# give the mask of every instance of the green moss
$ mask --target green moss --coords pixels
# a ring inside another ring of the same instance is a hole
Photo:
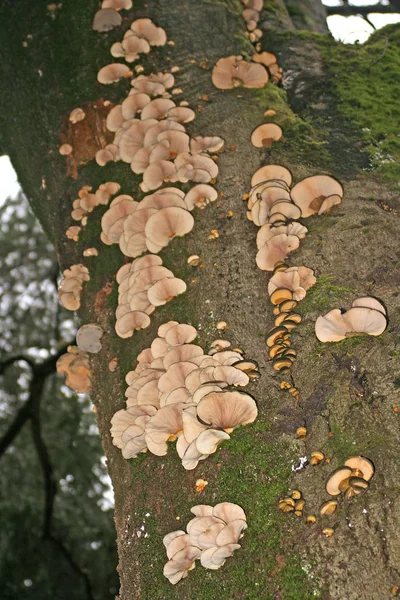
[[[393,384],[396,388],[400,388],[400,377],[397,377],[393,382]]]
[[[337,423],[331,421],[331,431],[332,435],[327,442],[328,453],[336,460],[338,466],[342,465],[349,456],[358,455],[373,456],[380,452],[385,446],[389,452],[387,444],[387,436],[384,432],[380,433],[370,431],[366,428],[353,427],[351,422],[345,424],[343,427]]]
[[[202,0],[203,2],[208,4],[212,4],[213,6],[218,5],[225,7],[228,11],[232,13],[232,14],[239,15],[242,13],[243,9],[243,4],[239,1],[241,0]]]
[[[384,180],[396,180],[400,179],[400,140],[398,126],[400,119],[400,109],[395,82],[400,80],[400,29],[398,25],[390,25],[373,34],[364,45],[329,44],[321,43],[320,47],[329,75],[329,82],[336,96],[336,110],[360,131],[360,136],[364,144],[364,151],[370,155],[370,165],[369,170],[377,172]]]
[[[181,490],[176,500],[176,515],[164,515],[164,521],[169,521],[170,525],[164,525],[152,515],[145,517],[147,499],[152,493],[149,474],[160,467],[155,465],[159,459],[146,455],[132,462],[133,484],[144,490],[141,506],[136,509],[136,521],[144,520],[148,537],[143,540],[142,552],[151,558],[153,568],[143,575],[149,578],[143,587],[143,600],[177,599],[190,597],[199,600],[217,600],[221,598],[245,598],[249,600],[272,600],[279,591],[283,600],[307,600],[318,597],[316,580],[311,580],[300,560],[290,550],[282,548],[283,535],[287,521],[277,508],[277,501],[287,490],[287,482],[290,476],[292,454],[284,444],[274,444],[270,442],[268,425],[260,420],[253,425],[236,430],[230,440],[221,445],[217,453],[211,456],[196,469],[196,474],[184,472],[172,446],[163,462],[171,490],[177,487]],[[165,561],[165,551],[162,544],[162,536],[175,528],[184,528],[191,516],[190,507],[199,503],[215,504],[222,501],[230,501],[240,504],[246,511],[249,527],[241,542],[242,548],[223,566],[224,576],[221,590],[221,573],[211,572],[198,566],[175,589],[162,576],[162,568]],[[198,476],[205,478],[210,483],[200,495],[194,492],[194,482]],[[285,563],[277,568],[277,555],[285,551]]]
[[[325,276],[318,277],[315,285],[307,292],[307,296],[299,305],[299,313],[304,314],[311,312],[318,312],[320,313],[334,308],[338,308],[338,302],[342,301],[345,297],[353,291],[343,286],[335,285],[335,277],[332,275],[323,275]]]
[[[327,143],[320,131],[314,128],[310,122],[300,117],[290,108],[286,92],[274,84],[270,83],[263,88],[253,92],[254,101],[263,112],[268,109],[274,109],[277,113],[273,118],[268,120],[276,123],[283,129],[283,137],[279,142],[274,144],[270,152],[275,162],[284,161],[286,165],[299,163],[312,166],[324,168],[330,163],[330,157],[327,147]]]

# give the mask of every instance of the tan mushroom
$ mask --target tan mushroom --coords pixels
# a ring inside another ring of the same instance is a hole
[[[88,357],[86,353],[81,351],[77,346],[69,346],[67,349],[67,353],[62,355],[57,361],[56,365],[56,369],[58,373],[66,375],[66,385],[78,393],[88,393],[90,390],[90,379],[91,375],[89,365]]]
[[[260,53],[256,53],[252,56],[252,60],[257,63],[263,64],[265,67],[269,68],[273,65],[277,63],[277,57],[272,53],[264,51]]]
[[[174,585],[187,576],[188,572],[195,567],[195,560],[199,559],[202,551],[198,548],[193,546],[189,546],[184,549],[176,553],[173,558],[166,563],[163,572],[164,576]]]
[[[132,8],[132,0],[103,0],[102,5],[103,9],[107,8],[111,8],[117,11],[124,9],[124,10],[128,10]]]
[[[350,467],[352,470],[352,475],[363,478],[364,480],[369,481],[373,477],[375,470],[373,463],[367,458],[360,456],[352,456],[347,459],[344,464],[346,467]]]
[[[251,182],[252,187],[266,181],[281,181],[288,186],[290,186],[292,182],[292,175],[290,171],[285,167],[280,165],[265,165],[256,171],[253,176]]]
[[[150,53],[150,44],[144,39],[142,39],[133,34],[133,32],[128,32],[124,37],[123,42],[117,42],[112,45],[110,51],[111,55],[116,58],[124,58],[126,62],[130,63],[139,59],[141,53]]]
[[[266,123],[257,127],[252,133],[251,138],[251,142],[255,147],[260,148],[270,148],[273,142],[279,140],[282,136],[282,131],[281,127],[273,123]]]
[[[132,74],[128,66],[121,63],[112,63],[105,66],[98,72],[97,77],[98,82],[102,84],[108,85],[118,81],[123,78],[129,78]]]
[[[150,324],[150,320],[149,316],[145,313],[140,311],[132,311],[117,320],[115,327],[117,335],[124,339],[132,336],[135,330],[139,330],[148,327]]]
[[[130,29],[134,32],[136,36],[143,38],[152,46],[162,46],[166,44],[167,39],[165,31],[161,27],[157,27],[150,19],[146,18],[141,18],[143,19],[138,19],[131,23]]]
[[[189,211],[193,210],[194,207],[201,209],[205,208],[209,203],[217,200],[218,196],[218,192],[212,186],[205,184],[199,184],[192,187],[185,197],[185,202],[186,206]]]
[[[241,392],[213,392],[201,399],[197,407],[197,412],[198,416],[203,422],[208,424],[212,427],[222,429],[229,433],[237,426],[251,423],[256,419],[258,412],[254,399],[250,396]]]
[[[71,154],[73,150],[72,146],[69,144],[62,144],[59,148],[59,153],[64,156],[67,155]]]
[[[170,301],[178,295],[185,292],[187,286],[183,280],[176,278],[170,278],[166,279],[163,279],[155,283],[147,292],[149,301],[155,306],[160,306],[165,304]]]
[[[78,226],[71,226],[67,229],[66,234],[67,238],[77,242],[79,237],[79,234],[82,228]]]
[[[284,260],[288,254],[299,247],[299,237],[291,235],[282,234],[275,236],[269,241],[261,247],[256,256],[256,260],[258,267],[262,270],[273,271],[275,264],[279,261]]]
[[[150,251],[149,242],[161,248],[165,247],[176,236],[180,237],[190,232],[194,225],[194,220],[191,214],[187,211],[178,207],[169,207],[158,211],[148,219],[145,228],[146,242]]]
[[[70,112],[69,119],[73,124],[75,124],[84,119],[86,115],[82,108],[78,107],[74,109]]]
[[[316,213],[321,214],[328,211],[334,205],[340,203],[343,196],[343,189],[340,183],[331,177],[326,175],[308,177],[301,181],[294,186],[291,191],[291,197],[294,202],[301,210],[303,218],[308,217]],[[326,202],[327,199],[333,196],[335,197],[333,201]]]

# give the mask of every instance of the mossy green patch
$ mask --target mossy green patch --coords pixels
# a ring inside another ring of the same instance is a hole
[[[347,298],[345,297],[353,291],[345,286],[336,285],[334,276],[329,274],[317,278],[316,284],[307,292],[307,296],[299,305],[298,309],[301,314],[305,314],[311,312],[317,312],[321,313],[328,310],[339,307],[337,303]]]
[[[364,149],[370,156],[370,170],[378,173],[383,179],[397,181],[400,177],[400,140],[399,133],[400,109],[395,82],[400,80],[400,25],[390,25],[375,33],[362,45],[346,45],[342,43],[320,43],[320,49],[328,72],[329,82],[336,96],[336,110],[360,131],[360,136],[364,144]]]

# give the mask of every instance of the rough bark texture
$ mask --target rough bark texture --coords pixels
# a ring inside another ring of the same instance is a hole
[[[400,506],[398,496],[399,452],[395,369],[398,356],[399,328],[397,256],[400,248],[396,220],[396,193],[371,175],[359,174],[368,161],[360,151],[360,137],[336,111],[335,98],[328,85],[321,43],[335,51],[326,31],[323,9],[319,2],[266,2],[262,15],[263,49],[277,53],[284,69],[287,94],[270,83],[263,91],[244,90],[221,93],[211,85],[211,68],[221,56],[254,52],[244,32],[241,1],[152,0],[124,13],[123,27],[107,34],[92,33],[91,22],[98,5],[95,1],[63,3],[53,19],[44,2],[0,0],[1,65],[0,148],[10,156],[28,198],[57,249],[62,268],[81,261],[90,269],[91,280],[84,288],[81,322],[98,322],[106,331],[102,352],[92,360],[93,384],[92,396],[115,490],[115,510],[122,600],[200,599],[272,599],[381,600],[391,597],[391,587],[400,583]],[[65,239],[72,202],[82,184],[97,185],[108,180],[120,181],[123,192],[138,196],[138,180],[124,163],[102,169],[92,162],[80,169],[77,181],[66,176],[65,159],[58,154],[59,133],[65,113],[84,102],[105,98],[117,103],[125,95],[126,82],[106,88],[95,81],[98,68],[110,62],[109,49],[135,17],[148,16],[164,28],[176,46],[153,50],[142,63],[148,73],[179,65],[177,83],[192,106],[199,107],[195,121],[188,128],[192,134],[219,135],[226,140],[226,150],[219,160],[220,174],[216,185],[222,199],[196,215],[194,232],[174,242],[161,254],[165,265],[188,282],[188,292],[153,314],[151,327],[124,342],[113,333],[116,298],[115,273],[123,261],[118,248],[103,246],[99,240],[101,208],[96,208],[78,245]],[[256,424],[235,431],[231,440],[193,472],[184,472],[172,448],[165,459],[148,455],[126,462],[110,441],[109,424],[112,414],[124,405],[124,374],[135,365],[135,356],[154,339],[158,325],[171,318],[191,323],[200,329],[200,342],[205,349],[218,335],[215,324],[222,319],[229,324],[225,336],[259,362],[262,378],[249,387],[258,402],[260,415]],[[290,259],[292,265],[304,264],[315,269],[320,281],[299,306],[305,318],[294,338],[298,357],[292,372],[294,385],[301,391],[299,403],[281,389],[268,362],[263,337],[274,321],[266,293],[267,276],[255,267],[255,226],[247,220],[242,195],[248,191],[251,174],[265,161],[286,164],[296,178],[329,171],[344,183],[345,202],[330,214],[309,219],[310,233]],[[226,501],[241,503],[248,516],[249,526],[240,551],[218,572],[198,568],[174,588],[161,575],[165,559],[161,536],[187,522],[192,504]],[[349,455],[361,453],[375,462],[376,475],[368,492],[308,528],[303,520],[278,513],[277,500],[292,488],[301,489],[306,500],[305,514],[318,514],[327,475]],[[318,345],[312,329],[317,315],[337,306],[349,307],[353,299],[366,293],[382,298],[388,307],[390,327],[380,338],[354,338],[337,345]],[[249,136],[267,108],[275,108],[286,137],[266,155],[251,146]],[[332,463],[294,471],[290,468],[315,449],[324,451]],[[200,255],[205,268],[189,270],[185,257],[194,252]],[[82,259],[82,250],[92,245],[100,249],[98,258]],[[309,432],[306,442],[295,440],[296,427],[305,424]],[[195,480],[201,476],[210,483],[201,494],[195,493]],[[106,366],[115,355],[119,360],[118,370],[111,375]],[[323,537],[323,527],[334,526],[334,537]],[[220,238],[208,241],[210,229],[218,229]]]

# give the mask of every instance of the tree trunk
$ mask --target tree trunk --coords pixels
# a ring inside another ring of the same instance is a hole
[[[368,164],[360,133],[337,111],[335,91],[328,83],[328,58],[336,60],[336,45],[326,31],[324,10],[318,0],[265,2],[261,20],[263,49],[277,54],[285,73],[285,90],[270,83],[262,90],[241,89],[223,92],[211,85],[211,70],[219,58],[237,54],[253,55],[254,49],[245,34],[240,0],[134,0],[134,9],[123,12],[123,26],[104,35],[90,29],[98,3],[72,0],[49,10],[43,2],[0,0],[1,73],[0,120],[0,149],[11,157],[24,191],[56,248],[62,269],[81,262],[88,266],[91,279],[84,287],[79,315],[82,323],[97,322],[106,332],[101,353],[92,357],[92,394],[114,490],[121,600],[192,599],[310,599],[383,600],[400,581],[400,506],[397,480],[399,459],[395,363],[398,354],[399,324],[396,304],[399,276],[396,266],[399,245],[393,205],[396,190],[362,169]],[[123,193],[141,197],[137,184],[142,180],[121,162],[101,168],[93,161],[79,167],[77,180],[67,175],[65,158],[58,154],[61,125],[73,107],[103,98],[117,104],[126,95],[127,82],[105,87],[95,81],[98,69],[112,60],[108,50],[134,19],[147,16],[164,29],[176,45],[154,50],[140,62],[148,73],[180,66],[175,80],[197,115],[188,128],[191,135],[222,136],[227,150],[219,157],[218,202],[196,213],[193,233],[174,241],[161,254],[164,264],[188,284],[187,292],[153,313],[150,327],[123,341],[114,331],[117,290],[115,274],[124,261],[118,248],[100,243],[102,206],[95,209],[77,245],[66,239],[72,203],[82,185],[97,186],[105,181],[119,181]],[[215,324],[222,319],[229,324],[224,336],[258,362],[262,377],[248,387],[258,402],[259,416],[255,424],[236,429],[229,441],[193,471],[184,471],[172,447],[166,458],[146,454],[127,462],[112,444],[109,431],[111,415],[124,406],[125,374],[135,367],[137,354],[152,343],[159,325],[171,319],[197,327],[203,349],[221,335]],[[249,191],[251,175],[266,162],[286,165],[298,180],[313,174],[330,172],[344,184],[344,203],[328,214],[310,219],[308,236],[290,257],[290,264],[312,267],[320,280],[301,305],[303,320],[293,340],[298,357],[291,372],[291,382],[301,392],[298,403],[283,389],[269,362],[264,339],[274,320],[265,288],[269,277],[255,266],[255,226],[247,220],[243,195]],[[161,537],[188,522],[192,505],[233,501],[244,507],[250,524],[239,549],[217,573],[198,567],[174,588],[162,575],[166,559]],[[337,345],[319,345],[314,335],[315,318],[333,308],[350,306],[355,297],[374,294],[386,302],[391,326],[381,338],[354,338]],[[368,492],[345,504],[332,517],[319,517],[319,507],[326,498],[324,479],[350,455],[363,454],[375,462],[376,474]],[[268,109],[275,109],[285,137],[268,151],[257,150],[250,144],[250,135]],[[292,489],[300,489],[307,503],[303,518],[280,513],[276,504]],[[321,449],[332,462],[295,470],[301,458]],[[191,253],[199,254],[204,267],[195,271],[185,262]],[[99,257],[82,258],[83,248],[98,247]],[[195,492],[195,481],[201,477],[210,483],[202,493]],[[296,428],[307,426],[307,440],[296,440]],[[117,356],[118,370],[110,374],[107,363]],[[304,517],[317,515],[316,525],[307,528]],[[325,527],[334,527],[333,537],[322,535]],[[219,230],[218,239],[207,239],[211,229]]]

